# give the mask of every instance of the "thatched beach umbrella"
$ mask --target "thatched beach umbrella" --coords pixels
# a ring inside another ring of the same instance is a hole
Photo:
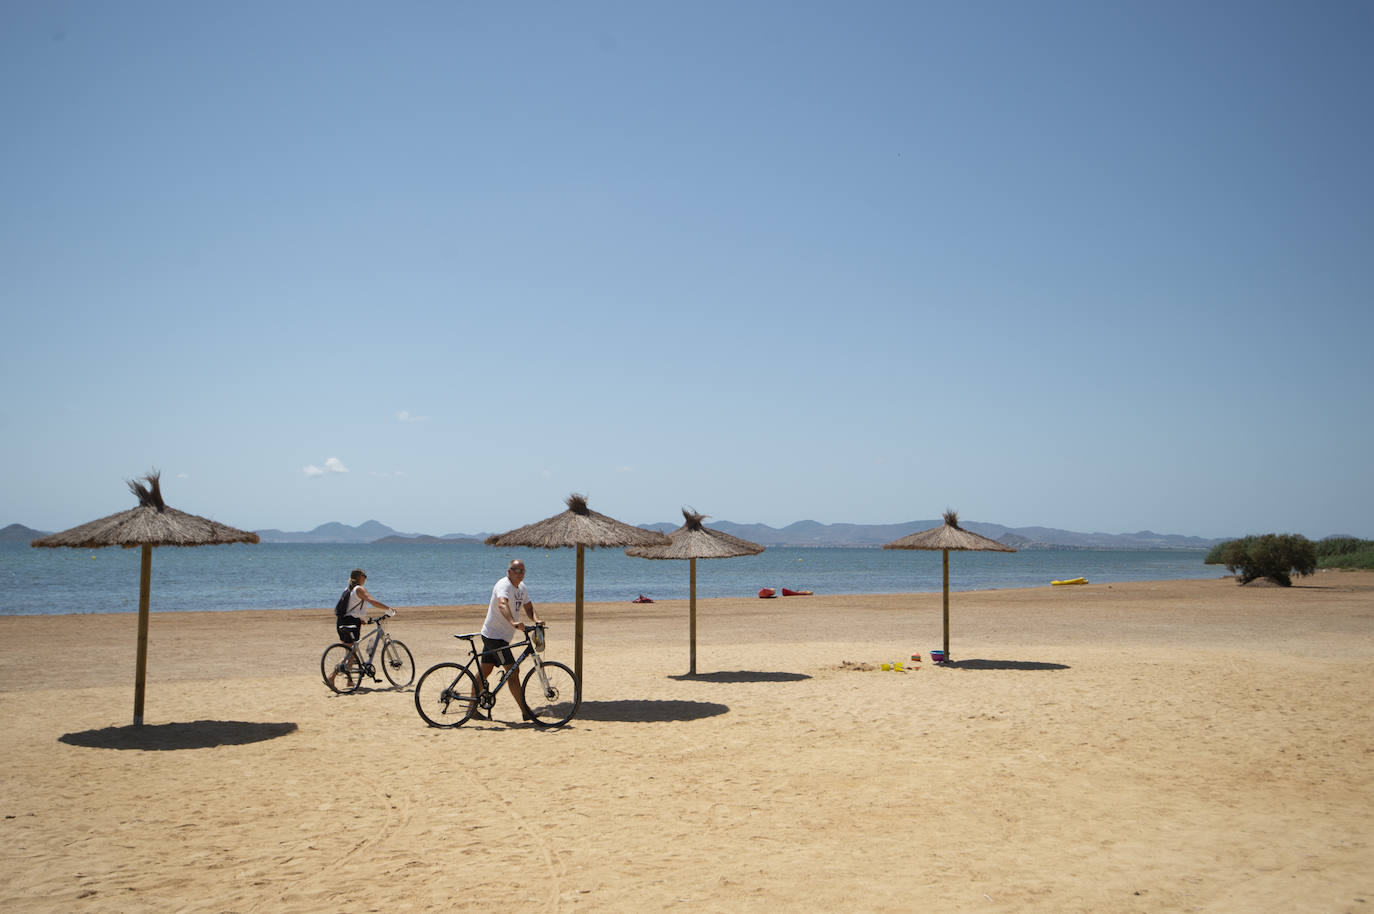
[[[32,541],[32,547],[65,547],[91,549],[117,545],[126,548],[142,547],[134,712],[134,726],[142,726],[145,688],[152,547],[158,546],[192,546],[232,543],[259,543],[258,535],[167,507],[160,491],[160,474],[154,471],[145,476],[147,487],[136,481],[129,481],[128,485],[139,501],[138,507]]]
[[[943,516],[944,522],[942,526],[909,535],[884,545],[883,549],[903,549],[938,550],[943,552],[943,619],[944,635],[943,648],[946,661],[950,659],[949,646],[949,551],[987,551],[1016,552],[1013,548],[959,527],[957,512],[948,509]]]
[[[575,673],[582,680],[585,548],[667,544],[667,538],[662,534],[629,525],[589,509],[585,495],[573,494],[565,502],[569,510],[558,515],[502,534],[490,536],[484,541],[487,545],[509,547],[517,546],[544,549],[568,547],[576,547],[575,635]]]
[[[690,561],[689,611],[690,655],[689,675],[696,675],[696,559],[726,558],[757,554],[765,551],[765,547],[731,535],[704,527],[705,516],[683,507],[684,525],[669,535],[668,545],[631,547],[626,550],[627,555],[648,559],[686,559]]]

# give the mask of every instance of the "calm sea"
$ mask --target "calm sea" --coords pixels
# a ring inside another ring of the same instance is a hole
[[[447,545],[336,545],[266,544],[154,549],[150,605],[157,611],[225,611],[247,609],[332,608],[354,566],[369,572],[368,588],[382,601],[399,606],[484,604],[511,557],[520,557],[528,567],[527,585],[535,602],[572,602],[575,595],[575,550],[505,550],[474,543]],[[887,550],[872,548],[774,548],[754,557],[698,561],[698,597],[751,596],[763,587],[811,590],[818,594],[937,592],[941,590],[941,555],[937,552]],[[34,549],[23,543],[0,543],[0,580],[4,585],[3,615],[137,612],[140,549]],[[1223,569],[1203,564],[1204,551],[1035,550],[1012,553],[951,552],[950,586],[955,591],[998,589],[1047,585],[1051,580],[1084,577],[1096,583],[1218,577]],[[594,602],[629,601],[641,593],[656,599],[686,599],[689,586],[688,562],[633,559],[618,550],[586,550],[585,598]]]

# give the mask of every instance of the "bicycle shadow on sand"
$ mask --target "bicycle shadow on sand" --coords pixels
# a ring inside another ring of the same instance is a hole
[[[386,685],[362,686],[350,691],[335,693],[331,691],[326,698],[346,698],[352,696],[387,692],[414,693],[414,682],[406,686],[401,687]]]
[[[657,722],[681,722],[704,719],[727,713],[730,707],[721,703],[684,700],[645,700],[582,701],[573,721],[584,720],[636,723]]]
[[[274,739],[294,732],[299,728],[295,722],[255,722],[212,720],[198,720],[157,725],[115,726],[65,734],[57,738],[59,742],[79,747],[127,750],[173,750],[211,748],[230,745],[241,745]]]
[[[968,670],[1012,670],[1025,671],[1058,670],[1071,669],[1067,665],[1058,663],[1025,661],[978,659],[967,659],[936,664],[937,668],[944,668]]]
[[[812,678],[809,674],[784,671],[759,671],[741,670],[739,671],[721,671],[704,673],[672,675],[666,678],[678,681],[691,682],[739,683],[760,682],[794,682]]]

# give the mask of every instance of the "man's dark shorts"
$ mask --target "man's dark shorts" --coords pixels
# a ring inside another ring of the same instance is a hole
[[[505,640],[488,638],[483,635],[483,653],[482,662],[498,664],[504,666],[513,666],[514,659],[510,646],[510,642]]]
[[[361,621],[354,617],[343,617],[337,621],[336,628],[341,641],[346,644],[354,644],[359,640],[361,625]]]

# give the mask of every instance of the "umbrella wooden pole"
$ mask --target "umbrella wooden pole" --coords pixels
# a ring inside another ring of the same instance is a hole
[[[943,643],[945,661],[950,661],[949,632],[949,550],[942,550],[943,580],[943,622],[944,636]]]
[[[143,726],[149,619],[149,603],[152,547],[146,543],[142,547],[140,579],[140,592],[137,643],[136,673],[133,721],[134,726]]]
[[[584,576],[585,556],[584,547],[580,542],[577,546],[576,563],[575,620],[575,672],[579,681],[583,681],[583,639],[584,617]]]
[[[690,664],[689,675],[696,675],[696,595],[697,591],[696,558],[690,558],[689,616],[690,620],[689,626],[690,632]]]

